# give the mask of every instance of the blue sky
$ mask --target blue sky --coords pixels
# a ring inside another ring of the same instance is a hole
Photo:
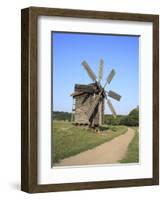
[[[111,85],[107,85],[106,90],[112,90],[118,93],[122,96],[120,103],[113,99],[111,99],[113,105],[118,115],[119,114],[127,114],[134,108],[139,104],[139,79],[138,81],[139,67],[138,65],[139,61],[139,36],[133,36],[112,35],[92,34],[68,33],[52,32],[52,49],[53,85],[53,110],[58,111],[64,111],[71,112],[72,106],[72,98],[70,95],[74,90],[74,86],[76,83],[83,84],[88,84],[92,82],[87,73],[81,64],[82,60],[86,60],[97,76],[98,74],[99,60],[102,58],[104,61],[104,71],[102,84],[104,84],[109,73],[114,67],[116,74],[110,84]],[[110,113],[109,109],[106,104],[105,109],[105,113]]]

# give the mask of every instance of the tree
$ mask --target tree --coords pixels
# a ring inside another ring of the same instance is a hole
[[[121,124],[123,124],[129,126],[138,126],[139,124],[139,110],[140,109],[136,108],[134,109],[125,117],[121,120]]]

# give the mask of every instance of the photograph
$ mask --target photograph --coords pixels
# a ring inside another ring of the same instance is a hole
[[[91,165],[122,164],[134,164],[139,163],[139,80],[139,35],[123,35],[92,33],[62,32],[52,31],[51,36],[52,87],[52,113],[51,118],[52,122],[52,157],[52,167],[74,166],[78,167]]]

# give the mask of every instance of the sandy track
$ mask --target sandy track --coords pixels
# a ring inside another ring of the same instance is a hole
[[[81,165],[100,164],[118,163],[121,159],[123,159],[127,151],[128,146],[135,134],[133,129],[129,128],[128,129],[126,133],[115,138],[110,141],[100,145],[90,150],[85,151],[74,156],[69,157],[62,160],[57,164],[54,166],[64,166]]]

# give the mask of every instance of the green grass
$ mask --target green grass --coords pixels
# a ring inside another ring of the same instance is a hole
[[[102,134],[100,133],[96,133],[92,130],[74,126],[70,122],[58,121],[53,121],[53,136],[52,151],[53,155],[52,160],[53,158],[53,163],[58,162],[62,159],[79,153],[92,148],[112,139],[120,135],[125,133],[128,129],[124,126],[103,126],[102,129],[103,129]]]
[[[125,158],[120,161],[122,163],[138,163],[139,161],[139,136],[138,127],[134,127],[133,129],[135,130],[135,135],[133,139],[130,143],[128,147],[128,150]]]

